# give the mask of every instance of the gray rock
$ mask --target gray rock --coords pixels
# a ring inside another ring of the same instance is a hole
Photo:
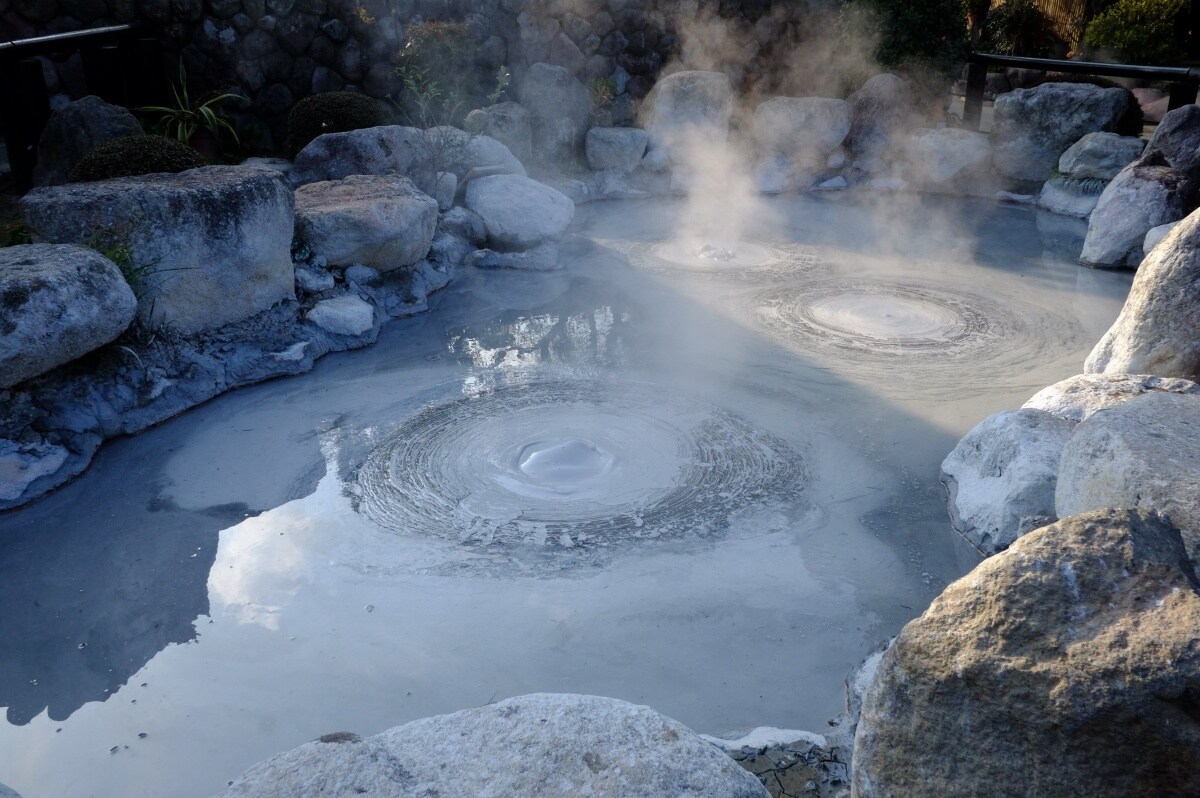
[[[371,330],[374,325],[374,310],[371,304],[354,295],[349,294],[319,302],[306,314],[305,318],[328,332],[336,335],[359,336]]]
[[[470,209],[462,207],[454,207],[440,216],[437,229],[438,233],[448,233],[459,237],[474,245],[482,245],[487,239],[487,228],[481,216]]]
[[[333,288],[335,284],[334,277],[325,269],[318,269],[308,265],[299,264],[294,267],[297,288],[302,292],[308,294],[318,294]]]
[[[10,788],[0,783],[0,798],[21,798],[20,795]]]
[[[669,149],[688,145],[688,141],[726,141],[733,108],[733,94],[729,78],[724,73],[704,71],[680,71],[663,78],[655,85],[643,103],[644,128],[650,137],[651,149],[662,147]]]
[[[490,241],[497,249],[508,250],[529,249],[545,241],[558,238],[564,232],[574,216],[574,203],[562,193],[531,179],[515,175],[496,175],[473,180],[467,185],[466,206],[483,218]]]
[[[472,135],[462,130],[447,125],[428,129],[425,134],[429,140],[435,167],[440,171],[453,172],[460,181],[473,169],[487,169],[491,173],[525,175],[526,171],[523,165],[504,144],[497,140],[484,135]]]
[[[129,110],[108,103],[96,96],[88,96],[72,102],[53,112],[44,127],[37,148],[37,162],[33,172],[33,183],[37,186],[51,186],[66,183],[72,171],[82,158],[100,146],[120,137],[143,134],[142,126]]]
[[[596,171],[606,171],[611,170],[624,173],[632,172],[639,166],[648,146],[648,136],[644,131],[637,128],[606,128],[594,127],[589,130],[586,137],[585,150],[589,167]]]
[[[535,63],[530,67],[520,85],[519,94],[522,105],[530,112],[532,133],[533,153],[540,158],[557,163],[574,161],[581,152],[593,109],[591,93],[571,72],[563,67],[546,63]]]
[[[1058,162],[1058,171],[1064,175],[1075,178],[1088,178],[1111,180],[1125,167],[1141,156],[1147,144],[1141,138],[1120,135],[1109,132],[1093,132],[1085,135],[1063,153]]]
[[[1180,222],[1176,221],[1156,226],[1150,229],[1143,240],[1142,251],[1148,254],[1164,240],[1173,230],[1179,226]]]
[[[885,655],[864,700],[853,757],[853,793],[857,798],[971,796],[1125,796],[1141,798],[1200,795],[1200,721],[1195,700],[1200,681],[1200,587],[1176,529],[1155,512],[1110,510],[1065,519],[1027,535],[947,588],[921,617],[909,623]]]
[[[941,464],[941,480],[948,490],[950,515],[954,529],[986,556],[1003,550],[1041,519],[1054,515],[1056,482],[1062,450],[1071,436],[1074,424],[1042,410],[1024,409],[995,414],[979,424],[964,437]]]
[[[1105,187],[1089,220],[1088,230],[1080,257],[1082,263],[1093,267],[1108,268],[1127,266],[1136,267],[1143,257],[1141,246],[1148,231],[1154,227],[1181,219],[1185,216],[1190,192],[1190,182],[1169,167],[1144,165],[1139,162],[1127,167]]]
[[[648,708],[613,699],[572,695],[534,694],[452,714],[418,720],[366,739],[342,734],[304,745],[253,766],[217,797],[230,798],[335,794],[344,790],[400,798],[434,795],[458,795],[485,789],[488,795],[536,798],[583,795],[599,798],[764,798],[768,794],[754,776],[740,768],[730,757],[680,724]]]
[[[70,453],[64,447],[44,442],[22,443],[0,438],[0,502],[7,504],[19,499],[39,480],[54,476],[68,460]],[[4,798],[5,792],[0,788],[0,798]]]
[[[9,387],[68,362],[113,340],[128,327],[137,309],[137,300],[120,272],[112,262],[90,249],[66,245],[33,244],[0,248],[0,389]]]
[[[356,263],[346,268],[343,273],[343,279],[353,287],[374,285],[380,281],[381,273],[372,267]]]
[[[1145,155],[1149,157],[1159,158],[1169,166],[1182,173],[1195,177],[1200,170],[1200,108],[1193,103],[1173,110],[1165,114],[1146,147]]]
[[[458,186],[458,177],[452,172],[438,172],[434,182],[434,192],[433,196],[437,203],[439,211],[447,211],[453,206]]]
[[[392,125],[367,128],[318,136],[297,154],[290,178],[294,186],[320,181],[339,180],[351,175],[378,175],[393,174],[409,177],[420,187],[429,186],[434,173],[430,143],[423,132],[416,128]]]
[[[1036,201],[1037,206],[1051,212],[1079,219],[1088,219],[1094,211],[1100,199],[1100,194],[1083,192],[1063,184],[1056,180],[1052,179],[1044,183],[1037,196]]]
[[[905,143],[906,167],[905,172],[911,182],[929,185],[939,185],[953,181],[973,178],[988,170],[991,157],[991,144],[986,134],[954,128],[918,129],[908,136]]]
[[[1109,374],[1152,374],[1200,381],[1200,340],[1195,333],[1200,327],[1200,212],[1196,212],[1183,221],[1165,242],[1146,257],[1134,278],[1128,297],[1118,318],[1086,359],[1085,372]]]
[[[1028,400],[1022,407],[1041,410],[1072,422],[1083,421],[1098,411],[1117,406],[1145,393],[1162,392],[1189,394],[1200,394],[1200,386],[1190,380],[1133,374],[1081,374],[1059,382],[1041,390]]]
[[[516,102],[505,102],[472,111],[467,117],[464,123],[471,132],[488,136],[502,143],[523,163],[531,162],[533,153],[532,144],[532,118],[529,111]]]
[[[1200,395],[1156,392],[1134,398],[1116,407],[1102,410],[1078,425],[1076,433],[1063,451],[1056,494],[1056,506],[1060,515],[1071,515],[1103,507],[1133,507],[1157,510],[1167,514],[1180,531],[1193,563],[1200,563]]]
[[[1087,133],[1113,130],[1127,109],[1129,95],[1121,89],[1074,83],[1047,83],[1034,88],[1020,89],[997,96],[994,106],[993,140],[995,168],[1004,176],[1020,180],[1045,180],[1066,150]]]
[[[898,150],[914,120],[914,102],[912,89],[908,81],[894,74],[882,73],[867,80],[862,87],[847,98],[851,108],[852,120],[851,129],[847,139],[847,146],[852,155],[852,166],[872,174],[878,174],[888,169],[894,153]]]
[[[560,269],[562,265],[559,259],[559,247],[556,241],[547,241],[530,249],[516,252],[499,252],[489,249],[478,250],[472,253],[466,260],[469,265],[483,269],[509,269],[527,271],[550,271]]]
[[[754,138],[761,152],[782,155],[798,166],[804,168],[824,167],[830,155],[839,149],[849,132],[851,125],[851,107],[845,100],[814,97],[795,98],[789,97],[774,97],[762,103],[755,109],[752,124]]]
[[[294,219],[293,192],[279,173],[263,167],[209,166],[174,174],[159,174],[35,189],[20,200],[23,213],[35,235],[50,242],[127,246],[141,321],[153,327],[168,326],[186,334],[237,322],[294,296],[294,277],[290,253]]]
[[[327,258],[329,264],[336,266],[359,263],[383,272],[411,265],[424,258],[428,253],[437,222],[438,206],[435,200],[417,189],[409,178],[390,175],[351,175],[341,180],[316,182],[302,186],[295,191],[296,214],[295,235],[314,252]]]

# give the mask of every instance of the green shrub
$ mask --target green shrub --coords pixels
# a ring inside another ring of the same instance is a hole
[[[194,149],[176,140],[156,135],[136,135],[119,138],[99,147],[82,159],[71,173],[71,182],[84,182],[155,173],[175,173],[207,165],[205,158]]]
[[[919,66],[949,75],[955,64],[965,59],[967,40],[967,17],[963,0],[926,0],[920,3],[909,0],[848,0],[842,11],[843,30],[848,27],[864,32],[875,32],[879,38],[875,56],[881,66],[889,68]]]
[[[1055,35],[1052,24],[1034,0],[1008,0],[993,9],[988,14],[981,47],[983,51],[1031,57],[1048,57],[1058,54],[1057,49],[1065,52],[1066,44]]]
[[[403,88],[395,99],[407,124],[422,128],[448,124],[460,126],[469,110],[498,101],[507,86],[508,74],[503,68],[494,78],[477,65],[474,57],[475,41],[467,25],[460,22],[428,21],[410,25],[407,29],[404,47],[396,56],[396,74]],[[497,90],[497,81],[503,81],[504,85]]]
[[[1144,125],[1144,113],[1134,94],[1127,88],[1105,77],[1075,74],[1055,73],[1047,73],[1027,83],[1026,87],[1034,87],[1048,82],[1087,84],[1095,85],[1105,88],[1120,88],[1127,96],[1126,111],[1118,123],[1115,132],[1125,136],[1140,136]]]
[[[357,92],[335,91],[312,95],[301,100],[292,108],[288,118],[288,131],[286,145],[289,157],[294,158],[296,154],[314,139],[322,134],[348,131],[388,124],[393,121],[390,109],[386,103]]]
[[[1128,63],[1155,65],[1172,65],[1183,57],[1184,51],[1181,27],[1188,5],[1188,0],[1120,0],[1092,20],[1086,29],[1085,40],[1089,47],[1113,51]]]

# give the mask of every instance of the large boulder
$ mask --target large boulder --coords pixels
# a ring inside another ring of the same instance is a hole
[[[1022,407],[1045,411],[1063,419],[1077,423],[1086,419],[1098,411],[1118,406],[1137,396],[1154,392],[1163,392],[1187,394],[1200,394],[1200,386],[1190,380],[1149,375],[1125,374],[1082,374],[1068,378],[1043,389],[1028,400]]]
[[[1006,177],[1019,180],[1045,181],[1065,151],[1087,133],[1114,130],[1128,107],[1129,95],[1125,90],[1078,83],[1052,83],[1031,88],[1015,90],[998,96],[995,101],[993,129],[994,153],[993,160],[996,170]]]
[[[1085,372],[1111,374],[1152,374],[1200,381],[1200,288],[1200,211],[1192,214],[1146,257],[1134,278],[1130,292],[1118,318],[1093,349],[1085,362]]]
[[[1178,171],[1195,177],[1200,170],[1200,107],[1193,103],[1182,106],[1167,113],[1155,130],[1145,150],[1147,156],[1159,158],[1169,166]]]
[[[0,248],[0,389],[4,389],[70,361],[111,341],[127,328],[136,313],[137,299],[113,262],[90,249],[68,245],[32,244]]]
[[[533,154],[532,139],[532,118],[529,111],[516,102],[505,102],[472,111],[466,118],[464,125],[472,132],[487,136],[504,144],[514,156],[524,163],[530,162]]]
[[[1061,516],[1107,507],[1137,507],[1164,511],[1180,531],[1193,562],[1200,563],[1200,396],[1157,392],[1134,398],[1120,406],[1100,411],[1078,425],[1076,432],[1063,451],[1056,492],[1056,507]]]
[[[1092,267],[1109,268],[1128,266],[1136,267],[1143,257],[1142,245],[1148,231],[1157,226],[1182,219],[1186,214],[1193,188],[1192,181],[1169,167],[1136,162],[1123,170],[1106,186],[1089,218],[1088,230],[1080,257],[1081,262]]]
[[[882,73],[872,77],[846,99],[851,109],[852,121],[847,143],[854,168],[873,174],[884,172],[890,168],[893,157],[899,150],[906,135],[914,120],[914,96],[909,82],[893,73]]]
[[[294,276],[290,254],[294,217],[293,192],[279,172],[264,167],[209,166],[174,174],[147,175],[35,189],[21,199],[21,210],[35,235],[48,242],[122,247],[138,300],[139,318],[151,327],[165,326],[183,333],[193,333],[240,321],[294,295]]]
[[[308,245],[313,254],[324,256],[330,265],[339,266],[359,263],[383,272],[414,264],[427,256],[432,242],[438,215],[438,202],[417,189],[410,179],[398,176],[353,175],[340,180],[307,184],[297,189],[295,195],[296,219],[295,236]]]
[[[1059,173],[1070,178],[1086,179],[1111,180],[1125,167],[1141,156],[1147,144],[1139,138],[1108,132],[1094,132],[1087,134],[1069,147],[1059,158],[1057,168]]]
[[[760,104],[755,110],[752,123],[752,132],[761,153],[775,155],[782,155],[800,167],[824,167],[830,155],[839,150],[851,128],[851,107],[845,100],[813,97],[798,98],[786,97],[774,97]]]
[[[559,191],[526,177],[514,175],[496,175],[475,179],[468,184],[465,197],[465,205],[482,218],[487,229],[489,241],[494,248],[502,250],[525,250],[561,236],[574,217],[574,203]]]
[[[605,798],[766,798],[767,792],[753,775],[739,767],[729,756],[682,725],[650,709],[613,699],[575,695],[533,694],[451,714],[414,721],[365,739],[345,733],[331,735],[254,765],[217,797],[234,798],[365,794],[382,798],[411,798],[475,794],[527,798],[556,798],[569,795]]]
[[[430,142],[422,130],[411,127],[388,125],[320,135],[314,139],[296,155],[290,177],[294,186],[320,181],[339,180],[353,174],[383,175],[394,174],[410,177],[423,189],[429,186],[434,177],[433,154]]]
[[[563,67],[546,63],[535,63],[530,67],[520,85],[519,94],[521,104],[530,112],[533,141],[533,153],[539,158],[558,163],[574,161],[581,153],[585,134],[590,124],[593,107],[591,92],[571,72]]]
[[[71,173],[80,160],[98,147],[119,138],[143,134],[142,126],[129,110],[108,103],[96,96],[87,96],[70,103],[53,112],[43,128],[37,147],[37,163],[33,172],[33,183],[37,186],[59,185],[68,182]]]
[[[853,794],[859,798],[941,798],[945,796],[1120,796],[1130,798],[1200,795],[1200,588],[1177,531],[1159,514],[1133,510],[1108,510],[1065,519],[1027,535],[947,588],[921,617],[908,624],[884,656],[864,701],[853,757]]]
[[[622,128],[594,127],[587,132],[585,150],[589,168],[598,171],[615,171],[623,173],[632,172],[639,166],[648,146],[648,136],[643,130],[636,128]]]
[[[728,76],[723,73],[704,71],[683,71],[674,73],[658,81],[643,103],[643,126],[649,135],[652,149],[662,147],[669,148],[686,146],[689,142],[724,142],[727,138],[733,107],[733,91]]]
[[[907,138],[905,147],[906,163],[905,173],[910,182],[934,186],[978,178],[989,170],[991,157],[991,145],[987,134],[953,128],[917,129]]]
[[[1071,436],[1073,423],[1036,408],[997,413],[986,419],[964,437],[941,464],[941,479],[947,490],[953,528],[984,555],[991,555],[1008,547],[1021,535],[1045,524],[1055,514],[1055,487],[1061,453]]]
[[[502,142],[485,135],[475,135],[451,126],[438,126],[425,131],[434,168],[441,172],[450,172],[462,181],[472,169],[486,170],[490,174],[515,174],[524,176],[526,171],[522,163]]]

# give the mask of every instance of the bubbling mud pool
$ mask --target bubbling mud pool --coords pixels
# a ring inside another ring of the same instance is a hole
[[[714,243],[734,257],[708,258],[675,237],[685,205],[668,201],[582,206],[559,273],[469,272],[433,299],[431,313],[390,324],[373,348],[325,358],[311,373],[234,392],[134,438],[108,442],[87,474],[49,497],[0,519],[0,779],[29,797],[130,795],[209,796],[255,761],[332,731],[373,733],[406,721],[534,691],[590,692],[648,704],[702,732],[727,735],[761,725],[818,730],[840,710],[844,674],[978,561],[950,530],[937,466],[962,434],[992,412],[1018,406],[1039,388],[1078,372],[1087,352],[1120,311],[1130,277],[1081,269],[1071,261],[1084,231],[1021,209],[949,200],[798,198],[773,199],[770,214],[742,244]]]

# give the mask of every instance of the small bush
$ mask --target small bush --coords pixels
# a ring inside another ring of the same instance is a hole
[[[988,52],[1033,57],[1049,57],[1066,51],[1066,44],[1055,35],[1052,24],[1034,0],[1008,0],[988,13],[981,49]]]
[[[70,178],[72,182],[85,182],[156,173],[175,173],[207,165],[205,158],[194,149],[178,141],[155,135],[137,135],[119,138],[99,147],[81,160],[72,172]]]
[[[1089,47],[1113,51],[1128,63],[1155,65],[1172,65],[1185,55],[1181,28],[1188,6],[1188,0],[1120,0],[1092,20],[1086,29],[1085,42]]]
[[[388,124],[392,121],[391,109],[383,102],[357,92],[336,91],[312,95],[303,99],[294,106],[288,117],[288,131],[286,145],[289,157],[294,158],[296,154],[314,139],[322,134],[348,131]]]
[[[428,21],[414,24],[407,28],[405,44],[396,57],[396,74],[404,88],[395,99],[407,124],[422,128],[448,124],[460,126],[469,110],[498,101],[507,87],[508,73],[503,69],[493,78],[474,61],[475,41],[467,25],[460,22]]]
[[[1126,136],[1140,136],[1144,125],[1144,113],[1134,94],[1127,88],[1109,79],[1099,76],[1057,73],[1047,73],[1025,84],[1030,88],[1050,82],[1063,83],[1092,84],[1105,88],[1114,88],[1121,89],[1127,96],[1126,112],[1119,121],[1114,132]]]

